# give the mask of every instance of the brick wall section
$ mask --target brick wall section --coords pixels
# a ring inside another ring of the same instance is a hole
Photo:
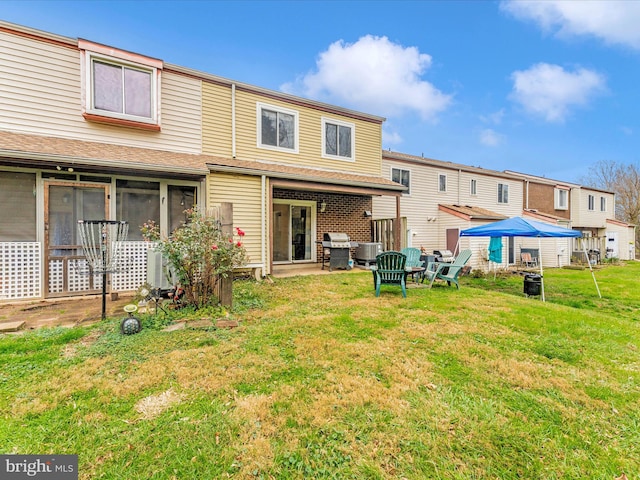
[[[564,210],[556,210],[555,207],[554,186],[531,183],[529,185],[529,200],[528,209],[536,209],[536,210],[563,218],[570,219],[570,209]],[[570,203],[570,196],[568,193],[569,201]]]
[[[274,189],[273,196],[276,199],[317,201],[317,241],[322,241],[324,233],[330,232],[347,233],[353,242],[371,242],[371,217],[365,217],[364,211],[372,211],[372,197],[329,193],[323,193],[278,189]],[[326,204],[326,211],[322,214],[319,207],[323,200]],[[320,262],[322,256],[321,247],[317,245],[317,257]],[[354,253],[352,248],[352,258]]]

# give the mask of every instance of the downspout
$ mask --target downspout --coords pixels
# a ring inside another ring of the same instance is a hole
[[[262,174],[261,179],[261,220],[261,253],[262,273],[262,277],[266,277],[266,247],[267,239],[265,238],[266,232],[266,224],[267,220],[266,213],[267,208],[266,203],[267,203],[266,194],[266,176]]]
[[[525,209],[528,210],[529,208],[529,180],[525,180]]]
[[[231,88],[231,114],[232,118],[231,118],[232,152],[232,158],[235,159],[236,157],[236,107],[235,103],[236,99],[236,87],[235,83],[232,83]]]

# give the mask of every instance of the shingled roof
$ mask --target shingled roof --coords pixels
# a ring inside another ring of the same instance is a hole
[[[87,141],[0,131],[0,162],[5,164],[38,168],[73,167],[77,169],[81,166],[85,172],[114,172],[134,174],[158,174],[171,177],[204,177],[212,171],[229,171],[246,174],[263,175],[273,178],[357,187],[395,193],[407,190],[404,186],[382,177],[356,174],[324,169],[316,169],[256,160],[245,160],[231,159],[209,155],[184,153]]]
[[[466,220],[489,220],[493,221],[502,220],[508,218],[507,216],[476,206],[448,205],[440,204],[439,209],[445,212],[465,219]]]

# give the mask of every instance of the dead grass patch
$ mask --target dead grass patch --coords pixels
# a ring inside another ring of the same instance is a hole
[[[171,407],[181,402],[184,396],[173,391],[173,389],[170,389],[159,394],[149,396],[142,399],[136,403],[135,408],[136,411],[141,414],[141,418],[147,420],[155,418]]]

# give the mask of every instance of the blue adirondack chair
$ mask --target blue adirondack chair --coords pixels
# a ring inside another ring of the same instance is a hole
[[[400,252],[392,251],[388,251],[377,255],[375,267],[371,267],[374,279],[375,291],[376,298],[380,296],[380,289],[383,284],[388,285],[396,285],[401,287],[403,297],[406,297],[406,282],[407,272],[405,268],[406,264],[406,256]]]
[[[430,262],[424,272],[423,281],[426,278],[430,280],[429,287],[431,287],[436,279],[440,279],[447,282],[449,286],[454,283],[459,290],[458,277],[461,271],[472,256],[471,250],[462,250],[453,263]]]

